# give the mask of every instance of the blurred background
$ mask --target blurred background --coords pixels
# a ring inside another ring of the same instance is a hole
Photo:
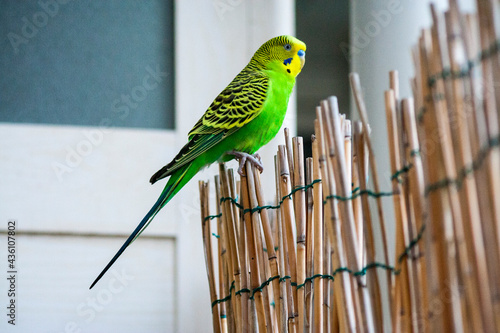
[[[185,143],[187,134],[214,98],[247,63],[257,48],[268,39],[281,34],[293,34],[307,44],[306,64],[298,79],[285,123],[293,133],[304,137],[306,151],[309,147],[316,104],[330,95],[338,96],[341,112],[350,114],[352,109],[348,76],[352,70],[360,73],[376,148],[383,189],[390,189],[383,100],[383,92],[388,86],[388,70],[399,69],[402,97],[410,95],[409,79],[412,75],[411,48],[420,29],[429,24],[428,1],[398,0],[295,0],[252,1],[236,0],[184,1],[164,0],[133,1],[129,0],[91,1],[48,0],[32,1],[0,0],[0,251],[6,251],[8,221],[16,220],[17,320],[15,328],[2,316],[0,331],[75,332],[211,332],[210,302],[202,246],[197,183],[199,179],[213,179],[214,167],[196,176],[159,214],[154,222],[92,290],[87,290],[90,284],[156,200],[164,183],[149,186],[148,178],[169,161]],[[264,163],[270,170],[277,145],[284,140],[281,132],[262,152]],[[3,277],[0,281],[0,303],[5,310],[7,282]],[[275,175],[268,171],[264,176],[272,188]],[[444,9],[446,0],[433,1]],[[2,270],[7,274],[7,262],[1,262]]]

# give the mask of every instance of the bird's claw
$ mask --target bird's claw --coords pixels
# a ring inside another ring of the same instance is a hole
[[[256,154],[252,155],[247,153],[235,151],[232,151],[228,154],[235,156],[235,158],[239,160],[239,167],[237,172],[241,175],[239,176],[243,176],[243,169],[247,160],[262,173],[264,169],[263,166],[261,158],[259,154]]]

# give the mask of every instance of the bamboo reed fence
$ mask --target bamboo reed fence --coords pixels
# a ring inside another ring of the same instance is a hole
[[[216,213],[210,213],[209,184],[200,180],[201,219],[213,318],[213,330],[218,332],[381,332],[388,329],[395,332],[500,332],[500,149],[499,145],[500,113],[500,41],[496,32],[500,27],[498,1],[477,1],[478,14],[462,14],[455,0],[451,0],[449,10],[442,15],[431,6],[433,21],[431,28],[423,30],[412,52],[416,74],[412,82],[413,98],[400,99],[398,72],[389,72],[388,89],[384,94],[391,167],[391,190],[381,189],[359,77],[355,72],[349,77],[360,121],[351,121],[339,112],[336,96],[326,99],[316,108],[315,132],[312,138],[312,157],[304,159],[302,137],[291,137],[285,129],[285,144],[279,146],[275,159],[276,191],[272,198],[265,198],[259,172],[247,163],[240,180],[223,164],[219,165],[219,175],[215,176]],[[382,197],[393,198],[395,239],[388,239]],[[395,253],[389,253],[389,242],[395,243]],[[382,244],[381,251],[374,246],[377,242]]]

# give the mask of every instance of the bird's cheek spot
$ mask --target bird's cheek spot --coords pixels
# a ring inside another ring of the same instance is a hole
[[[289,59],[285,59],[283,62],[283,64],[287,66],[288,65],[292,62],[293,58],[287,58]]]

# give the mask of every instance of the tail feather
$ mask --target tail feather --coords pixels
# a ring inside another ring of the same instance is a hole
[[[92,289],[94,285],[98,282],[121,255],[131,243],[135,241],[148,226],[156,215],[193,176],[199,171],[191,164],[180,169],[171,176],[160,196],[153,206],[114,256],[94,281],[91,285],[89,289]]]
[[[150,179],[150,183],[153,184],[159,180],[163,178],[168,177],[169,174],[168,173],[170,166],[170,164],[167,165],[163,167],[154,174],[153,175]]]

